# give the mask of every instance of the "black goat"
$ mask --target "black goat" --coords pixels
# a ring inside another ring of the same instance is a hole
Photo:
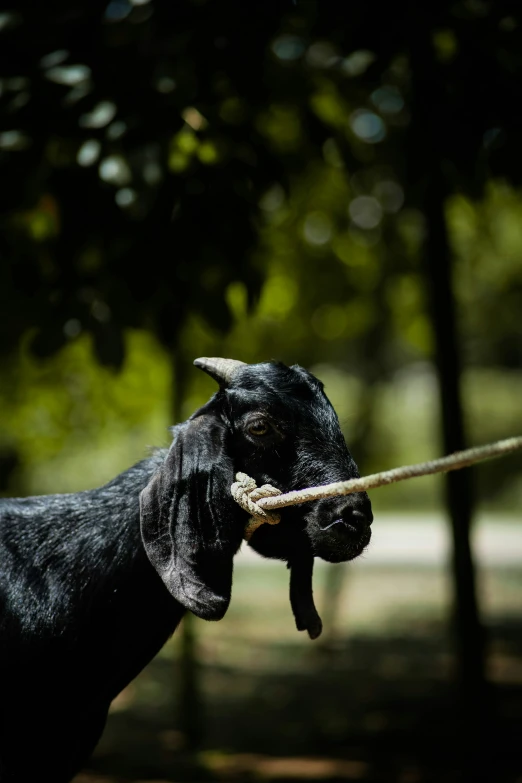
[[[319,381],[305,370],[276,363],[249,365],[231,360],[199,359],[194,363],[220,382],[220,390],[186,422],[174,428],[172,445],[129,469],[101,488],[80,493],[0,500],[0,780],[4,783],[28,783],[34,780],[69,781],[87,760],[103,730],[110,702],[148,663],[173,632],[187,609],[208,620],[220,620],[227,610],[231,596],[233,557],[239,548],[248,516],[231,497],[230,488],[237,470],[245,471],[260,484],[270,483],[285,491],[357,476],[357,468],[346,447],[335,413]],[[286,560],[291,568],[291,599],[297,625],[317,637],[321,623],[312,604],[311,579],[314,554],[334,563],[358,556],[370,540],[371,506],[365,492],[283,509],[278,526],[262,525],[253,535],[249,544],[264,556]]]

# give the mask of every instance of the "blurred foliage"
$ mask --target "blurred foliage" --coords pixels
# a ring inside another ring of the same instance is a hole
[[[519,429],[522,346],[521,162],[516,122],[522,87],[517,75],[522,55],[520,12],[515,2],[474,0],[412,5],[267,2],[253,10],[238,2],[111,0],[56,2],[51,9],[27,0],[0,14],[0,169],[4,186],[0,195],[0,328],[2,427],[0,438],[0,489],[7,491],[53,491],[97,484],[143,454],[143,444],[167,441],[173,351],[178,371],[198,355],[231,355],[250,362],[272,357],[317,368],[341,416],[354,453],[364,472],[436,455],[438,421],[431,363],[434,339],[426,304],[423,250],[428,241],[423,193],[434,164],[433,149],[423,148],[418,123],[429,123],[447,192],[446,213],[455,260],[454,279],[467,372],[463,381],[473,442],[511,434]],[[387,489],[387,504],[433,504],[437,491],[436,478]],[[177,410],[187,416],[214,390],[210,380],[187,370]],[[501,491],[507,504],[518,498],[511,476],[521,467],[516,457],[493,466],[495,485],[479,483],[486,498]],[[124,370],[118,377],[95,363]]]
[[[1,194],[2,245],[1,307],[9,316],[1,333],[1,351],[12,352],[29,326],[35,328],[31,349],[39,356],[49,355],[82,330],[91,332],[99,361],[120,367],[124,354],[123,328],[150,327],[170,349],[189,313],[198,312],[214,327],[228,329],[232,318],[225,293],[235,280],[244,283],[247,303],[259,292],[263,263],[249,260],[256,241],[256,225],[289,192],[287,213],[279,215],[278,256],[286,263],[284,240],[293,241],[294,252],[315,282],[300,303],[301,312],[314,308],[314,330],[321,341],[349,332],[362,338],[360,353],[386,368],[387,351],[369,352],[386,330],[388,310],[411,309],[416,292],[414,254],[422,234],[422,217],[410,210],[422,208],[423,178],[430,174],[416,169],[419,158],[430,161],[430,150],[421,150],[417,126],[428,111],[444,161],[448,191],[481,195],[487,180],[500,174],[518,185],[522,171],[513,119],[517,116],[522,86],[515,76],[522,54],[518,7],[509,0],[493,4],[468,0],[427,4],[412,13],[410,3],[382,4],[375,0],[356,7],[327,3],[266,2],[254,12],[236,0],[218,4],[197,0],[58,1],[49,9],[29,0],[22,0],[1,16],[0,168],[5,186]],[[426,324],[406,317],[411,343],[424,350],[429,340]],[[335,299],[317,306],[326,288]],[[512,293],[513,306],[521,307],[519,289]],[[322,289],[317,290],[317,268],[321,270]]]
[[[2,411],[2,430],[0,438],[0,454],[16,453],[25,475],[12,477],[11,491],[19,483],[37,492],[74,491],[103,483],[112,475],[145,456],[147,445],[164,445],[170,441],[167,431],[169,417],[170,367],[165,353],[146,332],[132,332],[127,339],[129,348],[124,368],[118,376],[93,361],[90,339],[85,335],[44,363],[36,363],[27,350],[23,352],[15,371],[0,376],[0,404]]]

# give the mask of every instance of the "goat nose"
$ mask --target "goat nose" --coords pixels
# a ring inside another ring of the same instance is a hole
[[[342,511],[341,516],[344,522],[348,524],[363,525],[371,525],[373,521],[373,514],[371,509],[371,505],[369,501],[366,501],[361,504],[356,506],[346,506]]]
[[[370,526],[373,520],[373,514],[371,510],[371,503],[367,501],[354,505],[347,505],[337,509],[331,516],[326,525],[321,525],[321,530],[326,531],[337,525],[353,532],[359,531]]]

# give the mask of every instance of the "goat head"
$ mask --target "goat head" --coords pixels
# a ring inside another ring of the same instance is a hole
[[[274,362],[249,365],[235,360],[202,358],[193,362],[217,381],[220,387],[216,394],[184,424],[175,428],[175,439],[163,468],[141,494],[142,534],[147,554],[172,594],[185,606],[205,619],[219,619],[224,615],[230,600],[233,556],[239,546],[247,515],[231,500],[230,487],[238,470],[252,476],[258,485],[272,484],[284,492],[358,477],[357,467],[347,448],[336,415],[320,381],[303,368]],[[262,525],[254,532],[248,544],[261,555],[286,561],[291,570],[290,599],[297,627],[315,638],[321,633],[321,622],[313,603],[312,576],[314,556],[335,563],[354,559],[370,542],[371,506],[367,493],[361,492],[339,498],[327,499],[282,509],[280,523],[275,526]]]

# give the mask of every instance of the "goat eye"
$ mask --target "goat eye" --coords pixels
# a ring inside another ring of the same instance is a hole
[[[247,430],[251,435],[256,436],[263,436],[267,434],[269,430],[269,428],[267,424],[263,422],[257,422],[248,426]]]

